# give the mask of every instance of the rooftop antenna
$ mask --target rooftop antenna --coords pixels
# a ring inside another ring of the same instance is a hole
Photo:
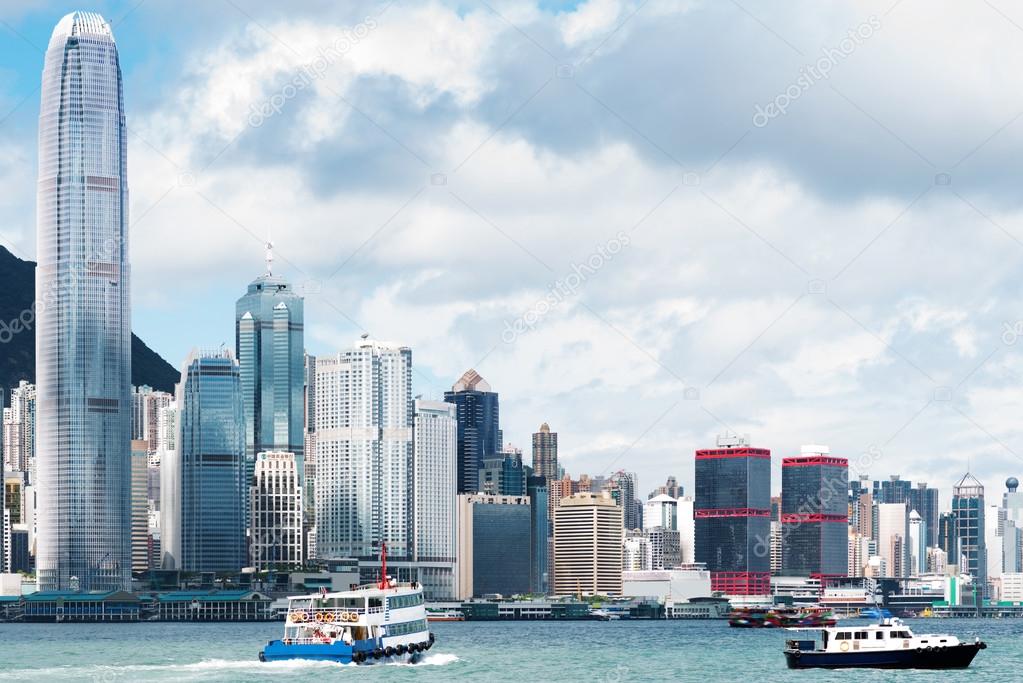
[[[266,273],[268,276],[272,275],[273,253],[273,244],[270,233],[268,232],[267,240],[265,244],[266,250],[265,254],[266,268]]]

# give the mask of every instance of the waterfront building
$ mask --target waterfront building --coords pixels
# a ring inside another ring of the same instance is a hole
[[[620,595],[622,590],[622,559],[623,511],[607,492],[599,494],[590,492],[574,494],[561,500],[554,517],[554,533],[555,593],[559,595],[579,594],[588,595]]]
[[[877,505],[878,532],[876,537],[879,555],[884,559],[886,568],[890,572],[889,576],[898,577],[908,576],[910,564],[909,550],[910,519],[905,502],[899,503],[881,503]],[[899,554],[893,554],[897,549]]]
[[[458,533],[458,599],[465,599],[495,594],[509,596],[530,593],[531,552],[530,547],[531,510],[529,497],[496,496],[477,494],[459,494],[458,499],[457,525]]]
[[[531,476],[527,477],[527,492],[530,499],[531,511],[530,527],[531,539],[530,593],[544,595],[549,592],[549,579],[552,536],[551,530],[552,524],[548,511],[549,501],[548,477]]]
[[[132,573],[138,573],[145,572],[150,568],[148,546],[148,509],[149,505],[148,492],[148,441],[132,439],[131,444],[131,551]]]
[[[444,396],[444,400],[456,406],[458,426],[458,493],[476,493],[479,485],[479,472],[484,460],[500,451],[502,440],[499,424],[499,396],[484,379],[473,369],[468,369]]]
[[[848,575],[851,577],[860,577],[864,576],[864,569],[870,556],[872,555],[870,539],[861,535],[855,531],[850,531],[848,542]]]
[[[1006,491],[1003,495],[1002,506],[1004,510],[1004,517],[1002,523],[1002,540],[1003,544],[1002,563],[1003,572],[1012,573],[1018,573],[1023,572],[1023,492],[1018,491],[1019,481],[1014,477],[1009,477],[1006,481]]]
[[[532,434],[532,464],[534,476],[540,476],[550,479],[559,478],[558,453],[558,433],[551,431],[548,423],[544,422],[536,433]]]
[[[334,355],[318,357],[316,361],[316,477],[315,486],[316,552],[319,559],[354,558],[377,561],[382,543],[386,541],[389,559],[410,561],[413,553],[412,520],[413,431],[412,352],[409,347],[374,341],[365,336],[354,347]]]
[[[245,532],[248,520],[244,422],[240,370],[230,351],[223,349],[212,351],[193,351],[185,362],[176,392],[178,430],[175,450],[168,451],[161,465],[161,547],[164,569],[176,569],[187,572],[236,572],[246,565]]]
[[[733,595],[769,595],[770,567],[770,450],[750,447],[747,438],[718,436],[717,448],[697,450],[695,456],[695,560],[710,569],[713,590]]]
[[[781,574],[782,566],[782,525],[780,521],[775,521],[773,518],[770,522],[770,575],[776,576]]]
[[[660,570],[624,571],[622,595],[626,597],[639,597],[655,598],[661,602],[672,601],[677,603],[697,598],[706,598],[711,596],[711,574],[703,565],[686,565],[678,568]]]
[[[456,572],[457,564],[457,422],[455,405],[444,402],[416,399],[414,405],[413,450],[413,481],[414,503],[413,528],[414,557],[426,599],[432,600],[457,598]]]
[[[984,487],[972,474],[967,473],[953,486],[952,510],[956,518],[955,533],[959,556],[963,561],[959,571],[974,577],[974,586],[977,590],[977,600],[982,599],[988,574],[987,567],[987,552],[985,544],[985,520]]]
[[[678,530],[678,501],[664,493],[647,500],[644,504],[643,520],[643,528],[647,529],[655,527],[660,527]]]
[[[63,17],[53,30],[45,56],[40,99],[37,201],[36,298],[46,304],[35,309],[38,510],[37,575],[40,590],[118,591],[130,589],[131,575],[131,341],[128,242],[127,138],[118,52],[109,24],[99,14],[77,11]]]
[[[799,456],[784,458],[782,464],[782,504],[783,548],[782,571],[787,576],[807,576],[822,579],[839,576],[843,577],[848,575],[848,461],[844,458],[832,456],[827,446],[804,445]]]
[[[250,283],[245,294],[236,301],[235,330],[235,352],[240,367],[245,423],[247,481],[251,481],[256,453],[264,452],[289,452],[295,455],[300,478],[302,473],[305,440],[304,415],[305,358],[304,353],[304,300],[287,280],[272,273],[273,265],[272,243],[267,242],[266,271]]]
[[[303,564],[303,491],[301,486],[299,464],[295,454],[284,451],[269,451],[257,453],[249,498],[250,508],[249,527],[251,535],[250,548],[251,565],[258,570],[280,570],[300,568]]]

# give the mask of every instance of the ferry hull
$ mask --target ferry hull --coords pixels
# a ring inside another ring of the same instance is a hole
[[[394,647],[383,647],[375,641],[358,641],[352,646],[339,641],[331,643],[286,643],[282,640],[270,641],[259,653],[259,661],[268,662],[300,659],[305,660],[328,661],[344,664],[354,663],[359,664],[370,664],[380,662],[417,662],[425,651],[432,647],[435,638],[431,632],[428,640],[415,646],[416,651],[409,650],[408,646]]]
[[[896,669],[960,669],[969,667],[979,650],[987,648],[984,643],[963,643],[954,646],[921,650],[913,649],[900,650],[847,652],[843,653],[811,651],[785,650],[785,655],[788,667],[794,669],[817,668],[873,668]]]

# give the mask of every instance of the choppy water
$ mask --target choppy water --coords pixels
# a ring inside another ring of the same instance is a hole
[[[626,683],[630,681],[890,681],[964,680],[978,683],[1023,680],[1023,620],[911,620],[915,632],[950,632],[965,639],[979,636],[989,644],[969,670],[944,674],[911,671],[874,673],[851,671],[825,672],[788,671],[781,653],[785,631],[730,629],[724,621],[518,622],[472,622],[431,624],[439,640],[422,663],[363,667],[311,662],[259,663],[255,655],[266,640],[278,637],[282,626],[276,623],[240,624],[0,624],[0,681],[91,681],[99,683],[130,681],[507,681],[585,681],[589,683]]]

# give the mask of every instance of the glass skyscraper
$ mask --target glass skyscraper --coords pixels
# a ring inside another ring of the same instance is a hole
[[[953,486],[952,511],[956,520],[956,537],[959,551],[964,562],[959,571],[973,575],[979,600],[985,593],[985,586],[988,579],[987,562],[987,551],[985,537],[984,487],[972,474],[967,473]],[[960,560],[949,555],[948,563],[956,563]]]
[[[246,477],[242,398],[239,366],[228,351],[194,351],[187,360],[177,389],[178,423],[177,449],[168,452],[161,464],[161,503],[164,568],[195,572],[236,572],[247,565],[245,531],[248,517],[246,505],[248,481]]]
[[[848,575],[848,460],[831,456],[827,446],[803,446],[801,455],[782,459],[782,571],[784,575],[824,578]]]
[[[305,397],[304,300],[285,279],[271,274],[272,255],[268,248],[267,272],[249,284],[247,292],[236,302],[236,356],[240,366],[245,418],[246,453],[248,462],[248,476],[251,477],[255,455],[260,452],[281,451],[295,453],[300,475],[303,471]]]
[[[770,591],[770,450],[750,447],[745,438],[719,437],[718,448],[697,450],[695,457],[695,561],[705,563],[711,574],[712,590],[735,595],[768,595]]]
[[[479,489],[479,472],[485,458],[490,458],[502,450],[502,441],[499,426],[499,403],[498,394],[492,391],[490,385],[474,370],[470,369],[463,374],[450,391],[445,391],[444,400],[456,405],[458,425],[458,493],[476,493]]]
[[[38,523],[37,554],[39,589],[109,590],[130,588],[131,552],[131,437],[130,292],[127,235],[126,133],[119,57],[109,25],[98,13],[75,12],[62,18],[52,33],[43,68],[40,107],[37,207],[36,334]]]

